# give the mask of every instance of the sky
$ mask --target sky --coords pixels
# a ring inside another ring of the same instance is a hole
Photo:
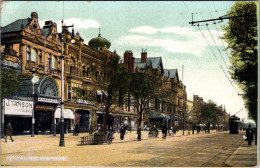
[[[189,100],[193,100],[193,95],[199,95],[206,102],[211,99],[219,106],[224,105],[227,112],[232,115],[244,108],[244,103],[242,97],[237,95],[242,92],[231,78],[228,72],[228,68],[231,64],[228,58],[231,49],[225,50],[227,43],[220,38],[224,33],[220,27],[227,25],[227,21],[215,24],[209,22],[207,27],[205,22],[199,26],[191,26],[192,16],[194,21],[205,20],[219,17],[227,14],[227,12],[235,3],[231,1],[129,1],[112,1],[108,2],[94,1],[78,1],[74,2],[66,1],[54,1],[50,2],[42,1],[19,1],[15,2],[1,2],[1,27],[20,19],[31,17],[31,12],[37,12],[41,28],[46,20],[51,20],[57,23],[59,33],[61,29],[61,20],[63,19],[66,25],[74,24],[75,32],[79,32],[87,45],[89,40],[98,36],[98,28],[101,27],[101,36],[107,39],[111,42],[111,46],[108,50],[115,51],[123,58],[123,53],[127,50],[132,50],[135,58],[140,58],[142,49],[147,49],[147,53],[148,57],[162,57],[164,69],[178,69],[179,79],[181,79],[186,87],[187,95]],[[248,120],[247,110],[245,109],[237,114],[238,117]],[[232,86],[228,79],[232,80]]]

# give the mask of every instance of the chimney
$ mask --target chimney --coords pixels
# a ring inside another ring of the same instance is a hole
[[[124,65],[128,67],[128,72],[132,72],[130,73],[134,72],[134,68],[135,58],[134,59],[133,54],[131,50],[127,50],[126,52],[125,50],[124,57]]]
[[[147,59],[147,54],[146,50],[144,50],[142,49],[141,57],[141,61],[142,63],[146,63]]]

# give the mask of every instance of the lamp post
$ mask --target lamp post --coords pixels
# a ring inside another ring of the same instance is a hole
[[[63,114],[64,108],[64,61],[63,44],[63,29],[66,28],[72,27],[73,28],[72,33],[72,38],[73,40],[74,32],[74,25],[68,26],[64,26],[63,24],[63,20],[61,21],[62,25],[61,40],[61,58],[60,56],[61,60],[61,103],[60,101],[61,105],[61,115],[60,124],[61,122],[60,127],[61,127],[60,130],[61,130],[60,133],[60,140],[59,145],[60,147],[64,147],[65,146],[64,133],[64,118]]]
[[[32,119],[31,133],[31,137],[34,137],[34,129],[35,119],[34,115],[35,109],[35,98],[34,87],[34,83],[36,83],[38,78],[35,78],[35,71],[36,71],[34,67],[35,66],[33,66],[31,71],[33,76],[31,80],[32,84],[32,89],[33,103]]]

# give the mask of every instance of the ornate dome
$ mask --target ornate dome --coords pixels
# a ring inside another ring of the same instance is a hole
[[[100,31],[100,27],[99,29],[99,33],[97,38],[93,38],[89,41],[88,45],[92,48],[99,49],[97,50],[101,49],[102,50],[106,45],[106,47],[108,50],[111,45],[111,42],[106,39],[101,37]]]

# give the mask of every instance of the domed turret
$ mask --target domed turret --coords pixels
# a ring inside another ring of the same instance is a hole
[[[88,45],[92,48],[94,48],[98,50],[102,50],[105,46],[108,50],[111,45],[111,42],[106,39],[101,37],[100,31],[100,27],[99,29],[99,34],[97,38],[93,38],[89,41]]]

